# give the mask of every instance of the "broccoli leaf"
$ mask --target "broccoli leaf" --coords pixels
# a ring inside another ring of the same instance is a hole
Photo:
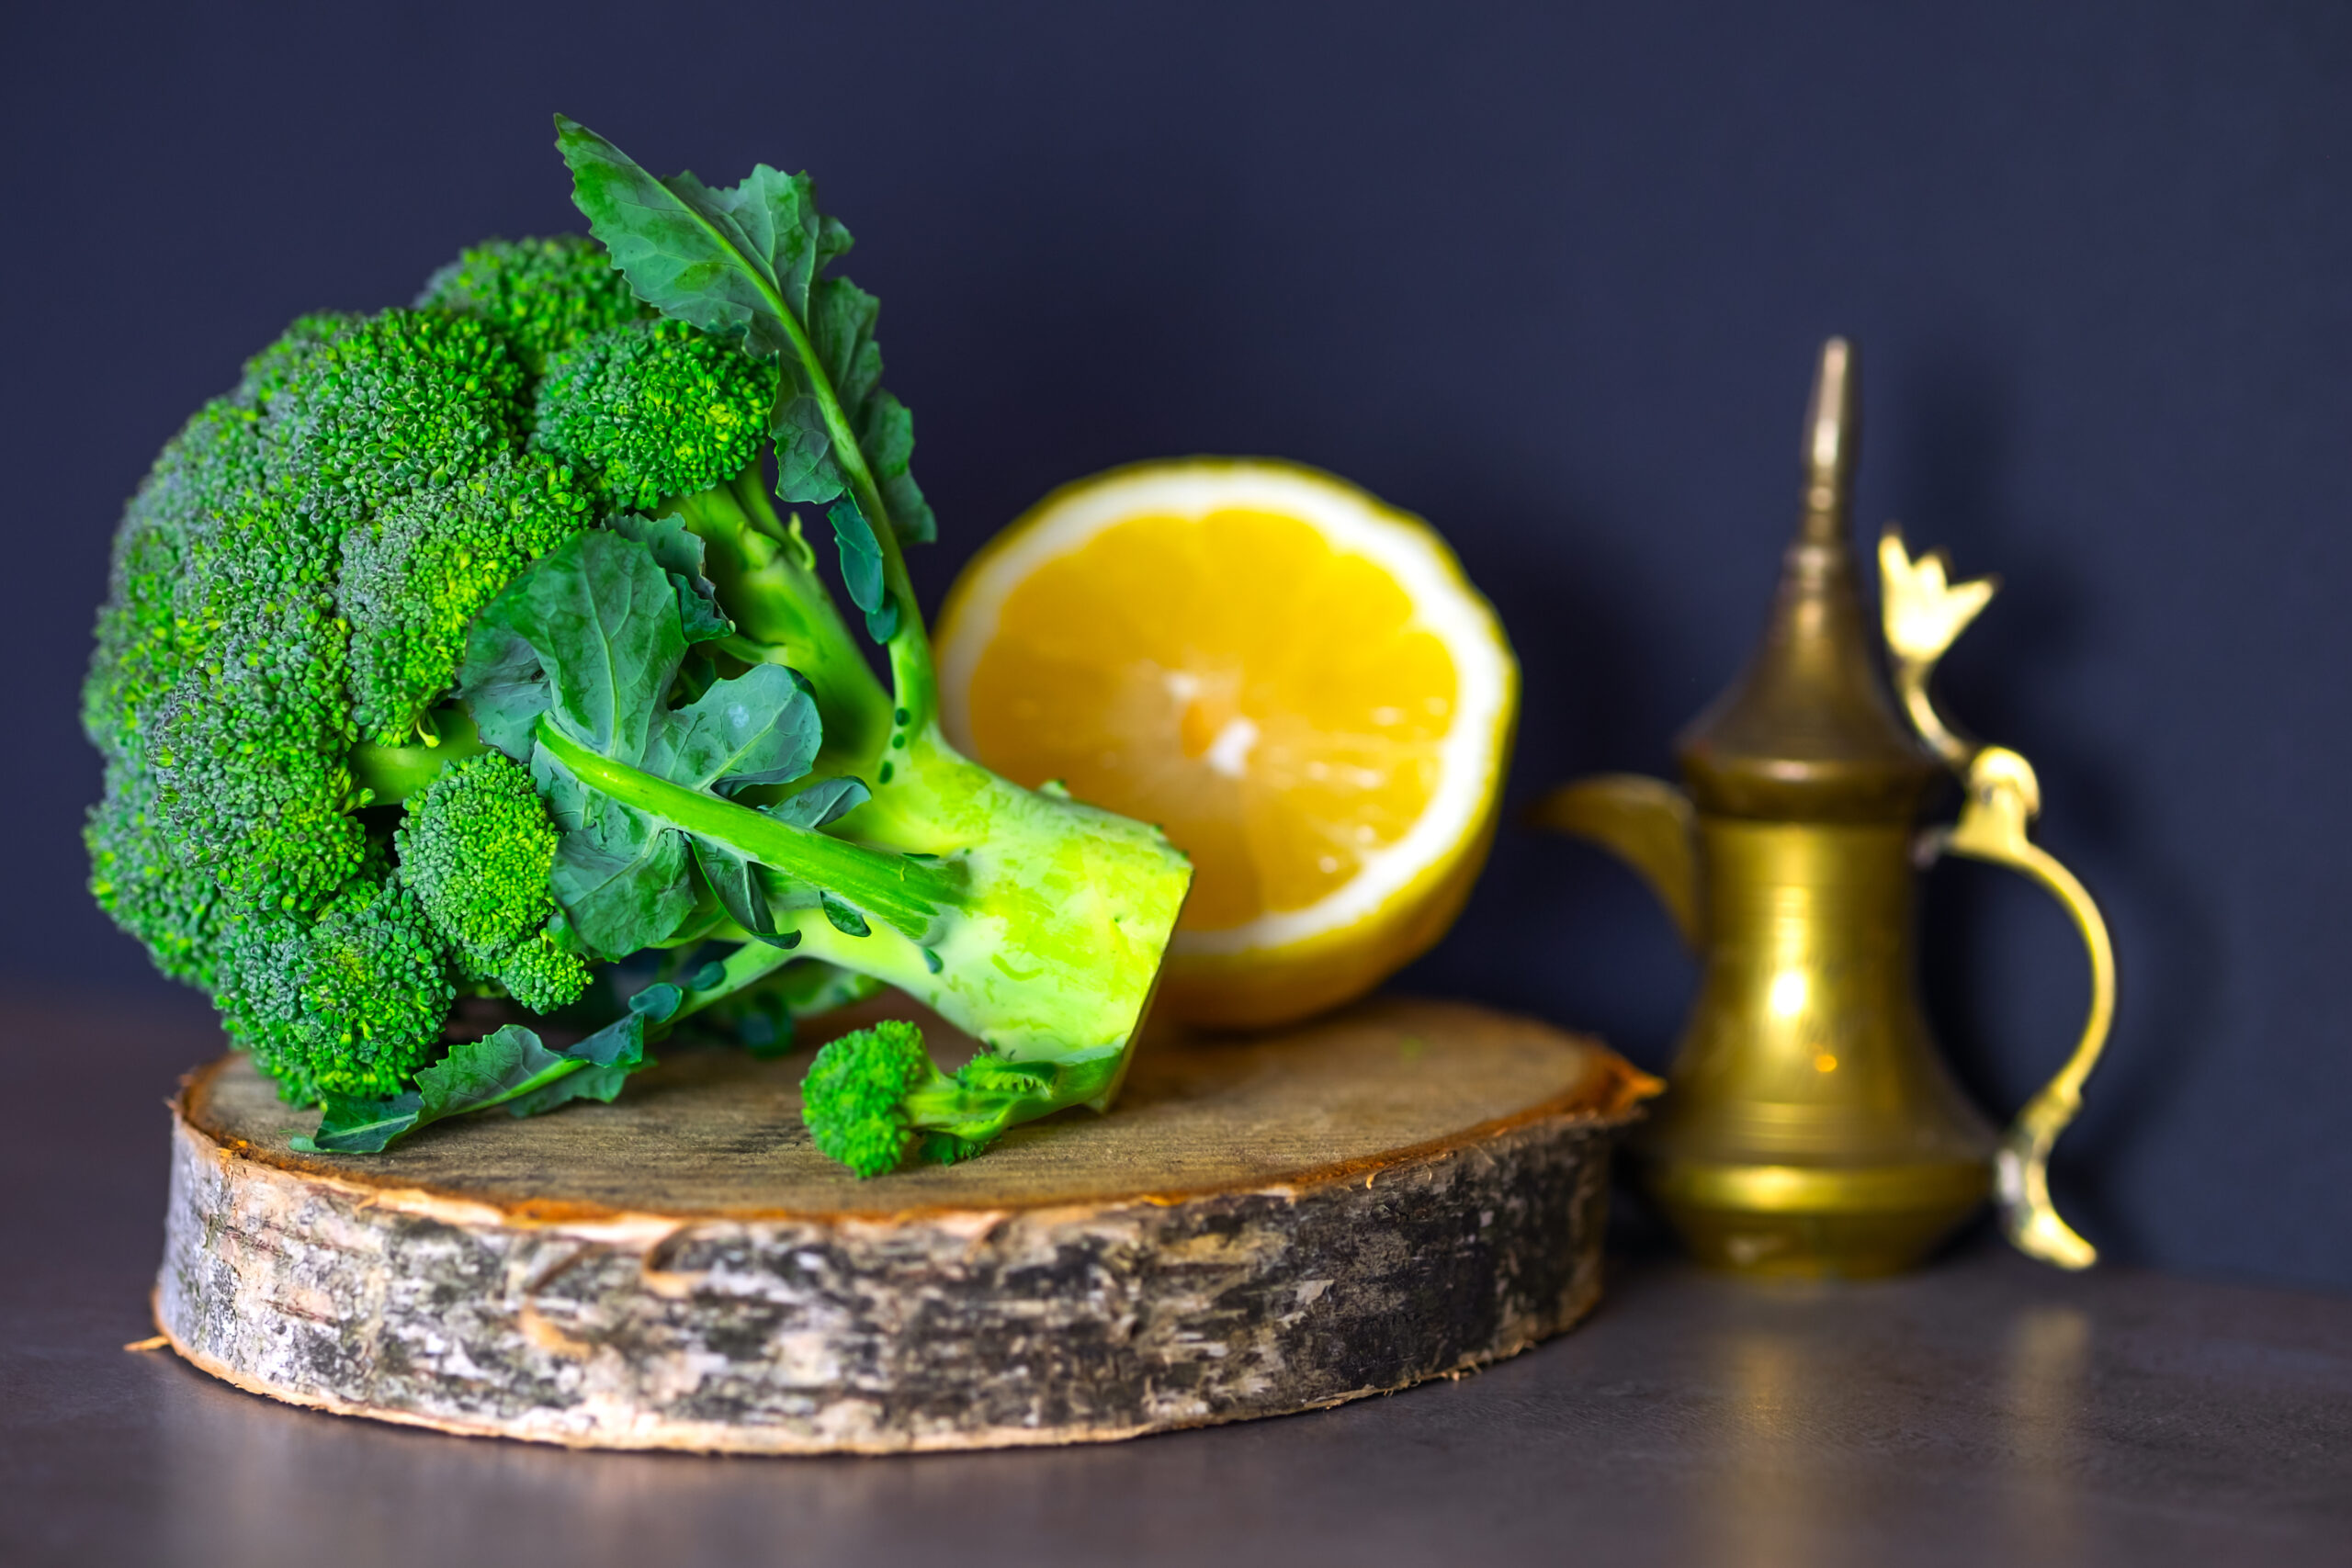
[[[760,165],[736,187],[713,189],[689,173],[658,179],[605,140],[565,117],[557,116],[557,145],[574,176],[574,200],[639,298],[667,315],[779,361],[785,373],[771,423],[778,463],[777,495],[787,502],[822,503],[848,490],[853,470],[865,469],[899,538],[907,543],[929,541],[936,534],[932,513],[908,470],[912,446],[911,417],[879,384],[883,362],[873,336],[879,303],[846,280],[822,278],[824,267],[852,245],[847,229],[817,210],[811,179]],[[846,455],[836,445],[845,437],[861,449]]]
[[[415,1073],[416,1090],[381,1100],[330,1099],[313,1134],[290,1139],[291,1147],[302,1153],[377,1154],[413,1130],[447,1118],[503,1106],[514,1117],[537,1114],[579,1099],[610,1102],[629,1075],[645,1066],[646,1027],[669,1020],[683,998],[679,988],[665,983],[634,996],[622,1017],[571,1047],[552,1051],[528,1028],[511,1023],[479,1040],[455,1044],[442,1060]]]
[[[606,519],[606,528],[645,545],[670,577],[677,592],[683,633],[688,645],[715,640],[732,635],[736,627],[717,603],[715,584],[705,575],[705,542],[674,515],[652,520],[634,513],[624,513]]]
[[[458,685],[485,739],[518,761],[530,760],[533,728],[540,714],[552,708],[579,739],[603,753],[633,761],[643,755],[656,715],[686,652],[674,586],[647,547],[614,533],[593,529],[572,538],[524,571],[475,620]]]
[[[757,939],[786,950],[799,945],[798,931],[778,932],[774,917],[776,908],[815,908],[820,903],[817,890],[749,861],[707,840],[695,840],[695,862],[730,918]],[[852,776],[820,780],[780,803],[761,807],[763,813],[797,827],[816,830],[831,823],[872,797],[866,784]]]
[[[871,792],[862,781],[854,777],[843,776],[819,780],[786,800],[761,808],[767,814],[793,825],[812,829],[826,826],[871,798]]]
[[[560,835],[549,881],[552,891],[582,942],[597,956],[615,960],[668,939],[696,903],[687,874],[687,846],[677,833],[641,811],[584,785],[542,749],[534,755],[533,775]]]
[[[845,492],[831,502],[827,514],[834,531],[843,582],[854,605],[865,613],[867,630],[876,643],[887,644],[899,625],[898,604],[888,597],[881,548],[871,525],[853,497]]]
[[[815,701],[784,666],[760,663],[741,676],[716,682],[693,705],[669,712],[648,753],[646,769],[672,781],[730,795],[752,785],[788,782],[806,775],[822,742],[821,722]]]

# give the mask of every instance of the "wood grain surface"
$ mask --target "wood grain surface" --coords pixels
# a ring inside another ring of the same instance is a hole
[[[180,1098],[158,1322],[185,1357],[239,1385],[300,1404],[455,1430],[593,1446],[772,1452],[961,1448],[1099,1439],[1320,1405],[1484,1363],[1568,1325],[1596,1300],[1608,1145],[1654,1085],[1601,1047],[1536,1023],[1461,1005],[1385,998],[1274,1036],[1148,1040],[1111,1116],[1072,1111],[1017,1129],[980,1160],[860,1181],[816,1153],[797,1118],[804,1053],[773,1064],[715,1049],[672,1050],[617,1100],[525,1121],[490,1115],[432,1127],[380,1156],[299,1156],[285,1146],[312,1118],[286,1107],[239,1056],[191,1074]]]

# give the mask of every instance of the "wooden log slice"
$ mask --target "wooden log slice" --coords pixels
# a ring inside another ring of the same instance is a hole
[[[673,1050],[611,1106],[582,1105],[528,1121],[489,1115],[435,1126],[380,1156],[300,1156],[286,1144],[313,1118],[284,1108],[242,1056],[192,1074],[179,1097],[158,1323],[183,1357],[241,1387],[300,1404],[439,1428],[581,1446],[752,1452],[888,1451],[1096,1440],[1321,1406],[1481,1365],[1569,1326],[1597,1301],[1610,1140],[1655,1085],[1594,1043],[1472,1007],[1384,998],[1273,1037],[1154,1040],[1140,1050],[1114,1113],[1070,1112],[1015,1130],[980,1160],[859,1181],[815,1152],[797,1115],[805,1054],[773,1064],[715,1049]]]

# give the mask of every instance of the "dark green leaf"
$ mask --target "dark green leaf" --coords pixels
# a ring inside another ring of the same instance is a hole
[[[528,690],[527,667],[535,661],[548,688],[538,712],[550,707],[570,734],[603,754],[631,763],[642,757],[655,715],[685,654],[675,589],[647,547],[605,530],[590,530],[566,542],[522,573],[476,619],[459,681],[469,707],[479,708],[478,694],[490,701],[492,743],[514,755],[507,729],[539,696],[515,694]]]
[[[935,516],[909,469],[914,443],[911,414],[890,392],[876,391],[858,418],[857,436],[895,533],[903,546],[932,542],[936,536]]]
[[[853,496],[843,494],[831,503],[827,514],[834,533],[844,585],[854,604],[862,611],[874,612],[883,604],[886,587],[882,553],[872,525]]]
[[[515,760],[528,761],[535,743],[531,735],[538,718],[552,705],[552,688],[538,655],[525,637],[492,620],[486,612],[474,624],[469,634],[466,659],[460,672],[460,692],[483,739]]]
[[[730,636],[736,629],[733,623],[719,611],[714,600],[695,589],[685,578],[672,572],[671,578],[677,591],[679,611],[683,635],[689,645],[709,642]]]
[[[412,1091],[383,1100],[350,1100],[329,1096],[319,1124],[311,1135],[297,1135],[289,1140],[289,1146],[301,1153],[378,1153],[418,1123],[423,1097]]]
[[[621,513],[606,519],[604,525],[611,531],[644,546],[662,570],[688,579],[692,587],[704,593],[715,592],[715,587],[705,575],[706,543],[675,515],[650,519],[636,513]]]
[[[478,1041],[458,1044],[439,1062],[417,1072],[414,1078],[422,1098],[419,1125],[502,1102],[531,1090],[559,1076],[578,1071],[578,1064],[546,1049],[534,1031],[510,1023]]]
[[[639,297],[662,312],[778,360],[785,374],[772,423],[778,465],[777,494],[786,502],[821,503],[844,491],[846,472],[819,393],[830,390],[851,438],[857,442],[895,533],[902,543],[926,542],[935,534],[931,512],[909,471],[913,430],[906,410],[878,386],[884,365],[874,337],[879,305],[853,283],[821,276],[827,265],[851,246],[847,229],[819,213],[808,175],[786,175],[763,164],[737,187],[712,189],[689,174],[659,180],[596,134],[559,115],[558,145],[575,177],[574,199]],[[806,348],[793,343],[797,324]]]
[[[628,1005],[630,1012],[651,1023],[668,1021],[684,998],[684,989],[671,982],[657,982],[630,996]]]
[[[550,886],[580,942],[594,955],[613,961],[669,939],[695,905],[684,842],[674,830],[627,805],[584,786],[542,747],[533,756],[533,774],[560,835]]]
[[[716,587],[705,574],[705,542],[673,515],[652,520],[634,513],[624,513],[607,519],[605,525],[612,531],[644,545],[676,586],[683,633],[689,645],[730,636],[735,628],[716,602]]]
[[[820,892],[821,908],[830,923],[845,935],[863,938],[870,934],[870,926],[858,910],[828,892]]]
[[[786,800],[761,808],[767,814],[792,825],[813,829],[826,826],[870,799],[870,791],[863,782],[848,775],[817,781]]]
[[[610,1101],[629,1074],[644,1065],[644,1032],[649,1017],[666,1018],[676,1007],[676,987],[655,987],[671,993],[648,1008],[633,1004],[620,1019],[567,1050],[548,1050],[535,1032],[510,1023],[482,1039],[455,1044],[441,1061],[416,1073],[417,1090],[380,1101],[330,1100],[318,1128],[309,1136],[291,1139],[293,1148],[308,1153],[379,1153],[405,1133],[443,1119],[503,1106],[514,1116],[533,1115],[581,1098]]]
[[[763,881],[756,865],[724,847],[697,838],[692,843],[696,865],[730,919],[753,937],[777,945],[778,931]],[[798,933],[792,932],[793,944],[797,944]]]
[[[752,785],[791,782],[806,774],[822,742],[821,721],[816,703],[785,666],[760,663],[741,676],[716,682],[691,705],[664,713],[644,763],[649,772],[690,787],[731,795]]]
[[[807,175],[788,176],[763,164],[735,189],[713,191],[689,173],[659,180],[606,141],[565,117],[557,116],[558,146],[574,175],[574,200],[639,298],[663,312],[762,355],[789,355],[792,337],[780,312],[806,316],[809,287],[825,237]]]
[[[776,494],[786,502],[823,503],[844,492],[844,483],[833,457],[831,438],[817,398],[804,393],[779,399],[773,416],[771,431],[777,465]]]

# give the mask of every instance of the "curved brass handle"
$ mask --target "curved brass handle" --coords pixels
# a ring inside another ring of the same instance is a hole
[[[2091,965],[2091,1004],[2081,1036],[2062,1069],[2030,1100],[2005,1134],[1996,1160],[1996,1189],[2006,1235],[2021,1252],[2058,1267],[2078,1270],[2096,1261],[2097,1251],[2059,1216],[2049,1195],[2045,1169],[2054,1141],[2078,1112],[2084,1083],[2102,1053],[2113,1021],[2116,967],[2110,938],[2099,909],[2076,877],[2028,837],[2028,825],[2041,808],[2039,781],[2026,758],[2010,750],[1976,743],[1942,718],[1928,692],[1928,677],[1943,652],[1990,599],[1997,584],[1990,578],[1950,585],[1939,551],[1912,560],[1894,525],[1888,525],[1880,544],[1883,618],[1898,695],[1921,737],[1963,777],[1967,797],[1956,824],[1927,834],[1922,846],[1931,854],[1946,852],[2017,869],[2041,883],[2064,903],[2085,942]]]
[[[2005,1230],[2011,1243],[2031,1257],[2062,1268],[2079,1270],[2096,1261],[2097,1250],[2060,1218],[2047,1191],[2046,1167],[2054,1141],[2079,1111],[2083,1085],[2100,1056],[2111,1027],[2115,999],[2115,966],[2111,942],[2101,913],[2080,882],[2062,863],[2027,838],[2027,824],[2039,808],[2038,782],[2023,756],[2001,747],[1979,750],[1967,770],[1967,801],[1955,826],[1928,835],[1931,848],[2017,869],[2039,882],[2064,904],[2086,944],[2091,967],[2091,1002],[2082,1033],[2064,1066],[2022,1109],[2005,1134],[1996,1160],[1996,1189]]]

